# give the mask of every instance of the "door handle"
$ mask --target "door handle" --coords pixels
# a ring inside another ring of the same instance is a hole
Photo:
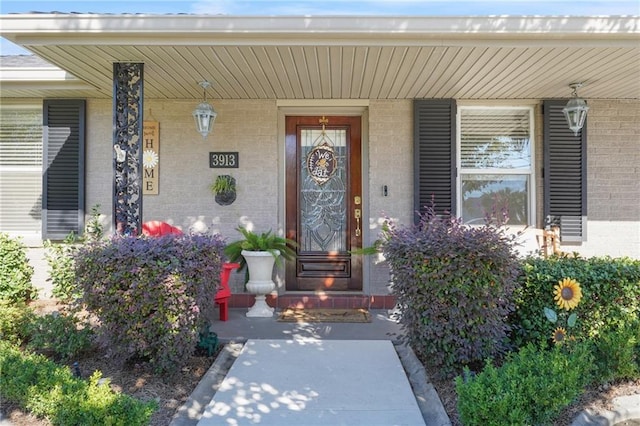
[[[355,209],[354,212],[354,216],[356,220],[357,224],[355,232],[356,237],[359,237],[361,234],[360,224],[361,214],[361,209]]]

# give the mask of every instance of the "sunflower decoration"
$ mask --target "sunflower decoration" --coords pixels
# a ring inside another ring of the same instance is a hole
[[[573,309],[578,305],[582,298],[582,290],[579,282],[571,278],[565,278],[557,282],[553,289],[554,300],[559,309],[568,311],[558,313],[553,309],[546,307],[544,309],[544,314],[550,322],[558,326],[552,333],[552,339],[554,343],[559,344],[570,340],[574,340],[573,336],[568,336],[567,330],[576,326],[577,320],[577,314],[573,312],[569,314],[569,311]]]
[[[560,309],[564,309],[568,311],[576,307],[582,298],[582,291],[579,283],[574,279],[570,278],[566,278],[558,282],[558,283],[554,288],[555,292],[554,299]]]
[[[562,327],[558,327],[553,331],[552,336],[553,342],[556,344],[560,344],[564,342],[567,337],[567,330]]]

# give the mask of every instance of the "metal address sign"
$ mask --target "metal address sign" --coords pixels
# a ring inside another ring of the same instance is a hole
[[[209,160],[210,168],[239,168],[239,152],[209,152]]]

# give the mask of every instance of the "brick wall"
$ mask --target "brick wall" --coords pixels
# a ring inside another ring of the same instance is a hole
[[[594,100],[589,102],[590,109],[588,113],[587,134],[588,138],[587,153],[588,224],[587,231],[587,241],[580,246],[572,246],[562,247],[567,251],[577,250],[583,256],[602,255],[640,257],[640,100]]]
[[[212,102],[219,114],[212,133],[205,141],[195,130],[191,113],[196,103],[191,100],[147,100],[145,104],[145,119],[160,121],[160,195],[144,197],[143,220],[162,219],[187,230],[220,232],[231,240],[237,236],[235,226],[252,224],[257,230],[279,229],[283,218],[281,193],[278,186],[283,184],[283,147],[278,134],[278,109],[274,100],[239,101],[233,100]],[[588,132],[588,218],[587,241],[579,246],[562,246],[566,252],[576,251],[585,256],[603,255],[640,257],[640,100],[596,100],[589,101]],[[413,139],[412,100],[371,100],[368,106],[368,134],[364,135],[365,187],[363,197],[368,198],[369,243],[376,239],[385,216],[400,223],[411,224],[413,208]],[[87,116],[86,197],[87,214],[92,206],[100,204],[104,229],[111,232],[112,174],[112,101],[89,99]],[[374,295],[388,294],[388,269],[375,257],[371,257],[366,264],[365,292]],[[230,174],[237,180],[238,192],[236,201],[231,206],[218,206],[208,188],[218,174]],[[239,151],[240,169],[210,169],[208,162],[209,151]],[[536,112],[537,162],[541,165],[541,119]],[[234,292],[243,291],[242,275],[232,274],[231,286]],[[539,222],[541,218],[542,188],[541,173],[538,173],[537,194]],[[387,197],[381,192],[384,185],[389,189]]]
[[[376,100],[370,102],[369,117],[369,195],[370,207],[369,216],[370,244],[378,237],[384,220],[388,217],[392,218],[395,222],[407,224],[413,221],[413,100]],[[372,294],[388,294],[389,274],[388,269],[378,256],[371,256],[369,260],[369,287]],[[383,185],[387,185],[388,195],[383,196]]]

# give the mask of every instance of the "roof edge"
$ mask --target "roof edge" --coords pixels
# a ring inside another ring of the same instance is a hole
[[[301,34],[308,33],[378,35],[400,34],[409,35],[483,35],[487,36],[523,34],[538,35],[625,35],[640,36],[640,16],[603,16],[581,17],[555,16],[466,16],[455,17],[379,16],[251,16],[200,15],[64,14],[39,14],[10,14],[0,15],[0,35],[10,39],[16,35],[77,34],[99,33],[118,34],[168,33],[177,34]]]

